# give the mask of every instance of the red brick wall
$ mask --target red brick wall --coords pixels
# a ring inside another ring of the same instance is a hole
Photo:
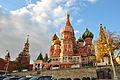
[[[29,69],[27,70],[32,71],[33,69],[33,64],[30,64],[29,67]]]
[[[9,70],[10,72],[14,70],[16,65],[17,64],[13,61],[10,61],[8,68],[8,72]]]
[[[0,59],[0,70],[4,70],[5,64],[5,60],[1,58]]]
[[[28,69],[30,64],[30,56],[19,56],[18,58],[18,62],[19,66],[21,66],[26,69]]]
[[[4,70],[5,72],[7,61],[1,58],[0,59],[0,70]],[[15,62],[14,61],[10,61],[8,66],[8,70],[6,70],[10,72],[13,71],[15,66]]]

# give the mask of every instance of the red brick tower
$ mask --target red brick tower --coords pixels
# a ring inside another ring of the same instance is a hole
[[[30,60],[29,47],[29,35],[28,35],[26,43],[24,45],[23,51],[20,53],[17,60],[18,60],[18,66],[21,66],[22,69],[28,69],[30,64]]]
[[[10,54],[8,50],[6,50],[7,54],[5,57],[4,61],[2,62],[2,66],[4,71],[9,71],[10,72],[14,70],[14,66],[16,66],[14,61],[11,61],[10,58]]]

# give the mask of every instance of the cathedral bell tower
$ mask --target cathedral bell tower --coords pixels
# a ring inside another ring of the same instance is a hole
[[[61,54],[60,55],[62,63],[63,62],[69,62],[69,58],[70,60],[72,56],[74,51],[75,42],[74,31],[73,27],[72,27],[69,19],[70,15],[68,13],[66,16],[66,20],[65,27],[64,25],[60,32],[62,36],[61,45]]]

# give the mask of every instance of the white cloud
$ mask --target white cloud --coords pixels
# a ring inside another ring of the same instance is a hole
[[[2,8],[2,5],[0,5],[0,8]]]
[[[26,35],[30,34],[30,46],[31,60],[33,60],[38,56],[40,52],[45,52],[43,53],[49,52],[49,48],[51,44],[50,40],[54,32],[56,32],[56,29],[58,29],[58,26],[64,22],[65,22],[65,15],[67,11],[71,9],[72,6],[73,8],[76,3],[74,2],[78,0],[42,0],[34,4],[30,4],[27,6],[14,11],[7,11],[0,7],[0,44],[0,57],[5,58],[3,57],[7,54],[5,52],[7,48],[10,51],[12,60],[16,58],[20,52],[22,48],[25,41]],[[82,22],[82,19],[80,19],[76,22]],[[76,8],[78,9],[73,10],[73,12],[79,9],[81,8]],[[75,33],[79,33],[80,32],[76,30]],[[76,6],[79,7],[79,6],[80,5]],[[59,26],[59,27],[63,27],[61,26]]]
[[[68,0],[66,3],[66,7],[72,7],[70,6],[74,5],[74,1],[76,0]]]
[[[77,22],[79,24],[85,20],[82,19],[78,19]]]
[[[64,22],[66,11],[67,13],[67,8],[61,6],[60,3],[63,0],[54,0],[56,1],[50,0],[43,0],[39,1],[35,4],[30,4],[27,6],[14,11],[6,11],[2,8],[0,8],[0,43],[0,57],[5,58],[3,57],[7,54],[5,52],[7,48],[9,50],[11,54],[11,58],[14,59],[17,57],[21,50],[24,44],[26,35],[29,34],[30,36],[30,51],[32,60],[36,58],[40,52],[49,52],[49,48],[51,43],[50,42],[52,36],[56,29],[56,27],[54,27],[63,22]],[[66,2],[67,4],[67,1]],[[69,6],[70,8],[70,5]]]
[[[91,3],[98,1],[96,0],[88,0],[86,1],[93,2]]]
[[[78,31],[80,30],[75,30],[75,32],[74,30],[75,34],[81,33]]]

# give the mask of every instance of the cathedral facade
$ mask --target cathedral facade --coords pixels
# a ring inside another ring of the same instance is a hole
[[[60,40],[56,34],[55,33],[51,40],[52,42],[52,44],[50,48],[50,58],[51,62],[49,64],[52,68],[56,67],[63,68],[71,68],[85,66],[94,66],[95,64],[95,52],[94,47],[92,43],[92,40],[94,36],[93,33],[88,30],[88,28],[86,28],[86,30],[83,34],[81,38],[80,36],[78,40],[77,41],[74,34],[74,30],[70,22],[70,18],[69,20],[70,15],[68,14],[67,13],[65,25],[62,28],[60,32],[60,33],[62,37]]]

